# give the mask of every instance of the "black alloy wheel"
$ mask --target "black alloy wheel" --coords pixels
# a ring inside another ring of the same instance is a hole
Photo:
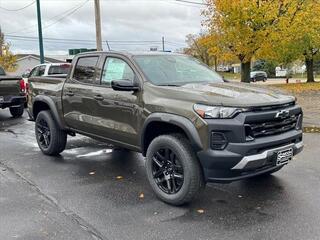
[[[45,149],[49,148],[51,139],[51,134],[50,129],[47,122],[43,119],[41,119],[37,124],[37,133],[39,141],[39,144]]]
[[[153,177],[156,183],[160,189],[164,192],[168,194],[174,194],[178,192],[181,188],[183,184],[184,180],[184,173],[183,168],[180,161],[177,156],[172,150],[168,148],[163,148],[165,149],[160,149],[154,154],[153,158],[152,169]]]

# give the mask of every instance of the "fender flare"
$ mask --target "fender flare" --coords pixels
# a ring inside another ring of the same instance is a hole
[[[34,106],[37,102],[41,102],[47,104],[49,107],[49,109],[54,119],[57,123],[61,129],[65,129],[64,124],[63,124],[61,119],[57,110],[56,104],[54,102],[50,97],[46,96],[45,96],[40,95],[36,96],[33,103],[33,105],[32,114],[34,119]]]
[[[193,123],[188,119],[182,116],[166,113],[151,113],[153,114],[149,115],[144,123],[142,130],[141,138],[140,140],[142,152],[144,156],[147,150],[144,142],[146,130],[149,124],[153,122],[162,122],[171,124],[176,126],[180,128],[184,131],[188,138],[194,150],[197,152],[203,149],[203,148],[198,132],[195,127]]]

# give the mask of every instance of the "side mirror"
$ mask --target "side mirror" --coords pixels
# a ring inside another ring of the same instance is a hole
[[[139,90],[139,87],[131,81],[129,80],[114,80],[111,82],[111,86],[114,90],[119,91],[135,91]]]

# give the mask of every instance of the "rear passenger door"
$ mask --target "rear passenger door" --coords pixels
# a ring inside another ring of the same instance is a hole
[[[62,100],[62,105],[64,118],[67,125],[69,127],[80,132],[92,134],[96,134],[97,132],[96,126],[95,122],[97,121],[97,113],[99,108],[97,99],[97,89],[99,89],[99,82],[97,79],[97,75],[96,71],[99,60],[99,55],[91,55],[87,56],[79,57],[76,61],[74,69],[72,71],[71,76],[67,79],[63,89]]]

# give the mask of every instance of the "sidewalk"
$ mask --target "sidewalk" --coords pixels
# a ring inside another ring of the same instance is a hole
[[[320,92],[318,91],[314,91],[310,92],[307,92],[295,94],[298,100],[298,104],[301,106],[304,112],[304,127],[315,128],[320,128]]]

